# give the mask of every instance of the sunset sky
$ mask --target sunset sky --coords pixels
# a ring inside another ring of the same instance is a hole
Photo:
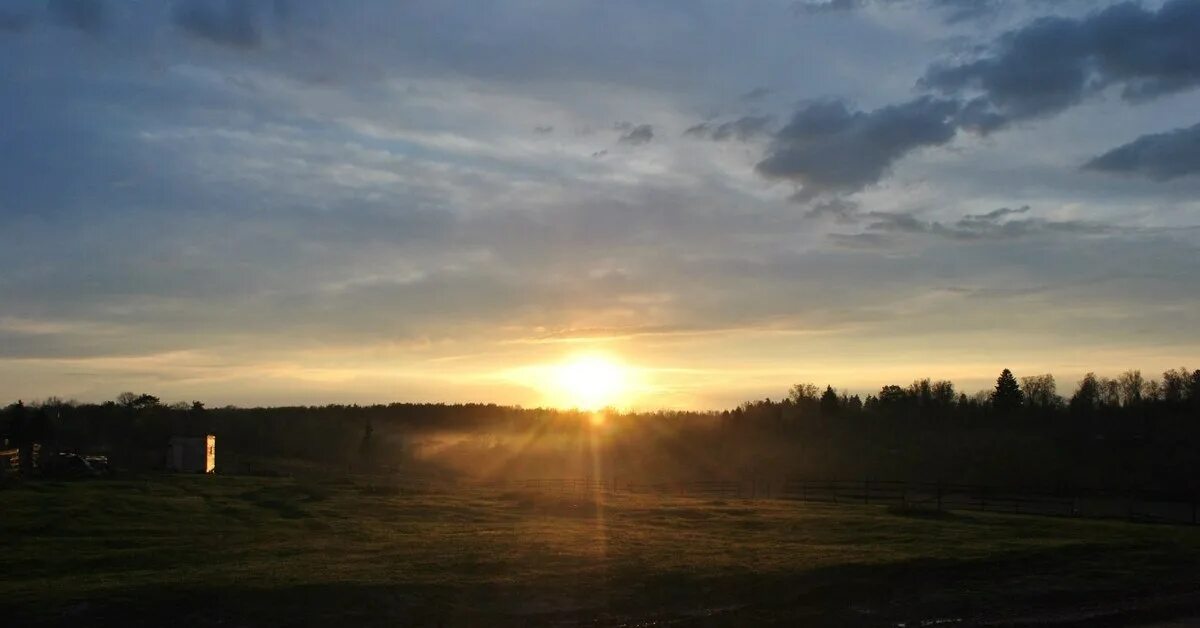
[[[404,401],[490,401],[528,405],[557,402],[547,387],[556,365],[589,355],[622,368],[621,406],[718,409],[808,381],[862,393],[919,377],[950,378],[968,392],[988,386],[1004,366],[1021,375],[1053,372],[1067,394],[1081,375],[1200,365],[1200,0],[1111,4],[1068,0],[795,0],[250,1],[4,0],[0,5],[0,403],[51,395],[92,401],[128,390],[218,405]]]

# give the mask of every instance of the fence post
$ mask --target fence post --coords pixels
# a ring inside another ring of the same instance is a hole
[[[1194,493],[1191,504],[1192,524],[1195,525],[1197,524],[1197,499]]]
[[[943,498],[943,491],[942,484],[940,480],[938,480],[936,487],[937,510],[940,512],[943,508],[942,500]]]
[[[864,504],[869,504],[869,496],[870,486],[869,479],[864,479],[864,493],[863,500]]]

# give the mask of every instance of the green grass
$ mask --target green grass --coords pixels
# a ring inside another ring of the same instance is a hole
[[[0,491],[0,608],[19,625],[278,626],[469,625],[807,625],[890,626],[897,622],[943,617],[1018,623],[1022,616],[1176,613],[1200,580],[1200,528],[983,514],[917,516],[872,506],[829,506],[777,501],[713,500],[622,495],[600,499],[474,489],[416,494],[348,479],[312,482],[275,478],[161,476],[135,480],[24,484]]]

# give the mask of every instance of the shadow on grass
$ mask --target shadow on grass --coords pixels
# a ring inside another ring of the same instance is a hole
[[[1000,553],[985,560],[922,559],[888,564],[854,564],[800,571],[760,572],[656,571],[654,565],[617,564],[602,572],[574,575],[546,573],[531,578],[476,578],[435,584],[395,581],[388,583],[329,582],[271,587],[212,586],[181,589],[164,585],[115,590],[87,599],[74,599],[56,608],[13,608],[10,619],[23,626],[165,626],[184,628],[284,626],[334,628],[341,626],[475,626],[580,625],[701,626],[739,625],[892,626],[948,618],[969,625],[1014,618],[1016,614],[1075,612],[1084,607],[1111,608],[1114,617],[1165,616],[1162,607],[1117,608],[1112,605],[1163,593],[1162,581],[1194,592],[1195,578],[1183,577],[1194,567],[1184,556],[1174,563],[1161,563],[1149,574],[1130,556],[1104,570],[1106,546],[1080,545],[1039,552],[1028,551]]]
[[[303,484],[281,484],[283,485],[266,486],[241,493],[238,498],[260,507],[275,511],[283,518],[305,518],[311,516],[305,506],[311,503],[323,501],[328,498],[328,492],[318,486]]]

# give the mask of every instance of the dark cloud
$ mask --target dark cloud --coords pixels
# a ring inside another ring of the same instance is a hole
[[[173,16],[175,24],[189,34],[215,43],[243,49],[252,49],[260,46],[262,37],[256,7],[247,0],[183,0],[175,5]]]
[[[769,134],[769,128],[772,120],[771,116],[744,116],[737,119],[721,123],[706,122],[695,125],[685,130],[684,135],[700,138],[711,139],[715,141],[725,141],[733,139],[741,141],[746,141],[757,136]]]
[[[962,220],[967,222],[976,223],[985,223],[994,222],[1004,217],[1019,214],[1024,214],[1030,211],[1030,206],[1023,206],[1019,208],[1010,208],[1004,207],[981,214],[969,214],[964,216]]]
[[[738,99],[743,102],[757,102],[762,100],[772,93],[772,90],[766,87],[757,87],[743,94]]]
[[[652,126],[648,124],[641,124],[628,129],[619,139],[620,143],[632,145],[636,146],[645,144],[653,140],[654,134]]]
[[[1091,170],[1122,174],[1139,175],[1155,180],[1161,181],[1200,173],[1200,123],[1193,126],[1157,134],[1144,135],[1131,142],[1116,148],[1088,162],[1084,167]]]
[[[933,6],[943,11],[945,21],[952,24],[986,18],[991,16],[1000,10],[1002,3],[998,0],[930,0]]]
[[[57,23],[90,33],[96,33],[102,30],[106,21],[106,6],[102,0],[50,0],[47,4],[47,10],[50,15]]]
[[[1080,19],[1045,17],[999,37],[981,58],[966,62],[937,65],[928,70],[919,85],[942,93],[969,98],[961,119],[961,125],[987,133],[1015,121],[1054,114],[1076,104],[1092,93],[1114,84],[1122,87],[1122,97],[1131,102],[1200,86],[1200,3],[1192,0],[1171,0],[1154,12],[1132,3],[1118,4]]]
[[[550,125],[542,125],[534,127],[534,132],[540,135],[551,134],[554,130],[554,126]]]
[[[819,14],[851,11],[873,5],[915,5],[926,4],[941,12],[946,22],[951,24],[990,17],[1003,8],[1003,3],[998,0],[801,0],[793,4],[795,12],[802,14]]]
[[[844,102],[820,101],[803,105],[784,128],[776,133],[764,159],[756,165],[757,172],[769,178],[790,180],[802,186],[799,198],[810,198],[821,193],[851,193],[879,181],[895,161],[914,149],[944,144],[954,137],[956,130],[953,118],[960,108],[957,102],[925,97],[902,103],[867,112],[850,110]]]
[[[793,4],[794,11],[800,14],[817,14],[848,11],[860,8],[868,4],[868,0],[799,0]]]
[[[825,218],[830,218],[839,223],[853,223],[859,214],[859,204],[840,198],[835,198],[824,202],[815,203],[805,212],[805,217],[818,219]]]
[[[32,22],[32,16],[28,14],[24,13],[0,10],[0,33],[7,32],[15,33],[24,31]]]
[[[869,220],[863,234],[839,234],[839,241],[847,242],[846,238],[865,235],[910,234],[938,236],[958,240],[994,240],[1013,239],[1047,233],[1091,235],[1113,232],[1113,227],[1103,223],[1076,220],[1058,221],[1034,217],[1017,219],[1006,219],[1011,216],[1027,214],[1031,209],[1027,206],[1019,208],[1002,208],[982,214],[969,214],[951,223],[923,220],[909,213],[897,212],[872,212],[862,215]],[[881,243],[880,238],[872,238],[873,243]]]

